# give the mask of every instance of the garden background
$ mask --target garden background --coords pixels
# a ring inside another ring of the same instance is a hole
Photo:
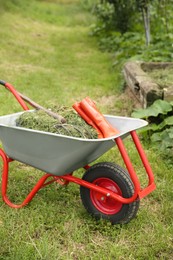
[[[164,24],[171,26],[168,20],[172,11],[170,7],[166,7],[168,12],[165,17],[166,21],[159,15],[158,20],[162,18],[163,31],[155,25],[157,44],[151,42],[146,48],[145,35],[141,22],[141,26],[137,26],[130,32],[110,31],[109,40],[102,34],[92,37],[93,29],[98,28],[98,18],[94,13],[95,1],[65,0],[30,0],[14,0],[6,1],[0,0],[0,30],[1,34],[0,45],[0,55],[1,59],[0,68],[1,79],[14,85],[18,91],[47,107],[53,104],[66,105],[70,106],[75,102],[89,96],[94,100],[101,111],[108,114],[130,116],[136,105],[123,89],[124,83],[121,71],[123,63],[131,58],[158,61],[172,61],[172,34],[164,31]],[[167,161],[163,154],[141,136],[144,147],[155,175],[157,190],[140,202],[140,208],[136,218],[126,225],[113,225],[105,221],[95,221],[85,210],[80,200],[79,187],[74,184],[64,187],[54,184],[41,190],[29,205],[19,210],[10,208],[0,199],[0,259],[109,259],[173,259],[173,224],[172,220],[173,204],[173,195],[172,191],[173,183],[173,167],[171,161]],[[41,172],[28,166],[14,161],[10,167],[9,196],[15,202],[21,202],[42,174]],[[1,109],[0,114],[4,115],[19,111],[20,107],[9,92],[2,88],[0,89]],[[125,143],[138,174],[143,182],[143,175],[140,163],[130,139],[126,138]],[[114,161],[123,166],[122,159],[115,147],[96,161]],[[135,55],[136,46],[140,46],[140,51]],[[80,176],[84,170],[78,170],[76,174]],[[111,47],[105,47],[111,41]],[[153,17],[157,16],[154,8]],[[166,37],[167,41],[159,39]],[[163,34],[159,34],[159,29]]]

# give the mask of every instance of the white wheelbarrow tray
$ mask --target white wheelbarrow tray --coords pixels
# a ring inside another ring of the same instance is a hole
[[[62,176],[86,165],[87,165],[95,160],[110,149],[116,144],[114,140],[118,137],[125,138],[131,131],[136,130],[147,125],[146,121],[139,119],[124,117],[105,115],[106,120],[111,123],[112,126],[119,130],[120,134],[108,138],[98,139],[85,139],[56,134],[24,128],[16,126],[16,120],[23,112],[21,112],[3,116],[0,117],[0,138],[5,152],[10,158],[29,165],[48,173],[58,176]],[[34,112],[34,110],[30,110],[30,112]]]

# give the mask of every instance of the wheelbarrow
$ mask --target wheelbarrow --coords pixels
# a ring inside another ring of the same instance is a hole
[[[155,190],[154,176],[152,170],[139,140],[136,130],[147,125],[146,121],[134,118],[108,115],[103,116],[112,127],[118,127],[119,132],[113,136],[99,139],[85,139],[46,132],[23,128],[16,125],[16,120],[24,111],[3,116],[0,116],[0,138],[4,149],[0,149],[0,155],[3,161],[2,176],[2,200],[9,206],[13,208],[20,208],[28,204],[34,197],[39,190],[49,184],[56,182],[62,185],[66,185],[71,182],[80,185],[80,197],[85,209],[96,219],[107,219],[113,224],[122,223],[127,223],[135,217],[139,208],[140,200]],[[44,172],[43,176],[39,180],[21,204],[15,204],[8,199],[7,192],[9,164],[15,160],[38,169]],[[141,188],[140,182],[122,140],[129,135],[134,143],[142,163],[142,165],[145,170],[148,183],[145,188]],[[117,146],[126,167],[125,169],[113,162],[101,162],[90,165],[92,163],[117,144]],[[11,92],[24,110],[29,110],[32,114],[35,110],[30,110],[25,101],[12,85],[4,81],[0,80],[0,84]],[[76,177],[73,172],[82,167],[85,171],[82,178]]]

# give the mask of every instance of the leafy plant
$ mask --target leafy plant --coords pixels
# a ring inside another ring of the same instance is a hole
[[[96,1],[94,0],[80,0],[80,3],[83,8],[89,11],[93,11],[92,10],[94,7],[96,3]]]
[[[129,59],[133,59],[147,61],[155,61],[157,62],[172,61],[173,45],[172,47],[173,36],[172,31],[173,27],[172,18],[171,20],[173,9],[173,0],[164,1],[138,0],[132,0],[128,1],[122,0],[103,0],[96,3],[93,10],[96,17],[96,22],[91,28],[91,34],[97,37],[100,49],[104,51],[114,52],[115,60],[114,65],[126,62]],[[152,34],[150,37],[150,26]],[[122,24],[121,19],[125,19]],[[145,35],[144,32],[143,26],[145,29]]]
[[[143,130],[142,131],[143,136],[147,137],[147,141],[149,139],[152,144],[156,144],[164,156],[172,160],[173,156],[173,102],[169,102],[162,100],[156,100],[151,106],[146,109],[140,109],[133,112],[132,115],[134,117],[145,119],[149,122],[149,125]]]
[[[96,4],[94,10],[94,14],[96,17],[96,22],[93,27],[92,30],[93,35],[100,36],[104,36],[109,35],[113,32],[117,31],[121,33],[122,34],[130,30],[130,29],[132,25],[131,21],[134,21],[135,12],[133,11],[136,9],[133,3],[133,0],[129,0],[128,2],[125,0],[113,0],[115,1],[107,0],[103,0]]]
[[[99,4],[95,5],[94,12],[95,15],[97,19],[96,23],[92,25],[92,27],[91,34],[95,36],[102,37],[109,36],[114,29],[113,19],[114,9],[112,4],[106,2],[103,4]]]

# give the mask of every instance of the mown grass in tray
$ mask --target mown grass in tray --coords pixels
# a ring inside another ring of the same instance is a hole
[[[72,108],[68,107],[53,107],[52,111],[62,116],[66,119],[66,123],[59,123],[58,120],[52,117],[45,112],[41,110],[37,110],[34,112],[25,111],[16,121],[16,125],[18,126],[36,130],[44,131],[63,135],[88,139],[96,139],[97,137],[97,133],[94,128],[93,128],[84,121]]]

